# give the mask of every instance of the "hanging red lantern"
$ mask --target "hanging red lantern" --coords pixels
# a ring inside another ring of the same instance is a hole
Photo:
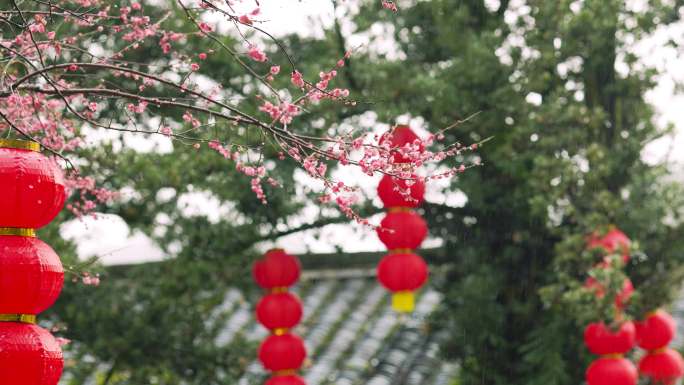
[[[62,265],[59,258],[52,248],[37,238],[31,237],[0,235],[0,314],[23,314],[36,315],[51,306],[60,294],[63,285],[64,273]]]
[[[623,282],[623,286],[620,292],[616,295],[615,300],[615,306],[620,310],[624,309],[632,295],[634,291],[633,283],[627,277]],[[590,289],[594,289],[595,294],[598,298],[602,298],[605,294],[605,287],[600,283],[593,277],[588,277],[585,282],[584,287]]]
[[[630,255],[631,240],[620,230],[613,226],[602,238],[593,233],[589,238],[587,245],[588,249],[599,248],[603,249],[605,252],[610,254],[615,253],[619,253],[623,256],[623,260],[626,264],[629,261]]]
[[[379,227],[376,231],[379,238],[389,250],[397,250],[406,249],[413,250],[418,248],[426,237],[428,230],[427,225],[421,216],[410,210],[408,211],[390,211],[381,222]]]
[[[282,376],[276,376],[269,379],[264,385],[306,385],[304,379],[298,376],[294,375],[284,375]]]
[[[623,286],[620,292],[616,295],[615,302],[616,307],[621,310],[624,309],[634,292],[634,288],[632,283],[630,279],[626,278],[623,282]]]
[[[301,267],[298,259],[294,256],[287,254],[283,249],[273,249],[265,253],[264,258],[256,262],[253,267],[253,276],[258,285],[266,289],[286,288],[296,283],[299,278]]]
[[[377,191],[379,196],[383,203],[385,208],[399,207],[414,208],[420,205],[423,201],[425,190],[425,184],[417,176],[414,180],[409,180],[393,177],[385,174],[378,185]],[[408,196],[401,195],[401,191],[408,192]]]
[[[281,334],[299,323],[302,317],[302,304],[296,296],[288,292],[281,293],[272,293],[265,296],[261,299],[256,308],[256,313],[258,321],[268,329],[273,330],[278,334]]]
[[[393,293],[392,300],[392,307],[399,312],[409,312],[413,311],[415,304],[414,295],[414,291],[418,289],[426,282],[428,275],[428,267],[424,260],[418,255],[411,253],[398,253],[386,255],[380,262],[377,268],[377,277],[381,284]]]
[[[40,228],[52,221],[62,208],[65,200],[65,184],[63,174],[60,167],[51,159],[38,152],[40,148],[39,143],[15,140],[0,139],[0,185],[4,191],[0,200],[0,227],[7,227],[33,229]]]
[[[3,383],[29,385],[57,385],[64,365],[60,346],[49,332],[35,325],[36,315],[51,305],[59,295],[63,284],[63,269],[59,258],[49,246],[35,238],[34,229],[42,227],[51,221],[62,208],[65,198],[64,180],[61,170],[56,163],[38,152],[41,148],[37,143],[16,140],[0,139],[0,185],[2,189],[0,204],[0,378]]]
[[[662,310],[658,310],[646,316],[648,317],[643,321],[638,321],[635,323],[636,331],[636,338],[638,346],[646,350],[655,350],[666,346],[671,342],[675,335],[676,331],[676,324],[672,316]]]
[[[412,145],[418,143],[418,151],[423,152],[424,150],[424,145],[418,136],[406,125],[398,125],[391,131],[382,135],[380,139],[380,144],[383,146],[391,134],[391,138],[389,142],[393,157],[395,163],[407,163],[412,162],[410,158],[403,155],[396,149],[400,148],[404,148],[407,144]]]
[[[672,349],[666,348],[656,352],[651,352],[643,357],[639,363],[639,371],[642,375],[651,379],[652,383],[666,385],[674,384],[680,377],[684,376],[684,361],[679,353]]]
[[[258,354],[260,360],[265,368],[270,371],[277,372],[291,370],[295,370],[301,367],[306,357],[306,349],[303,340],[298,336],[290,333],[286,333],[282,335],[271,335],[261,344]]]
[[[591,323],[585,328],[584,337],[584,341],[589,350],[594,354],[599,355],[618,354],[625,353],[631,350],[635,344],[636,334],[634,323],[628,321],[621,324],[618,330],[612,330],[602,322]]]
[[[636,385],[638,378],[638,374],[637,370],[629,360],[618,356],[614,357],[603,357],[596,360],[590,365],[586,372],[586,380],[588,385]]]
[[[59,344],[49,332],[35,325],[27,323],[0,322],[0,377],[2,384],[13,385],[56,385],[61,375],[63,367],[62,353]]]

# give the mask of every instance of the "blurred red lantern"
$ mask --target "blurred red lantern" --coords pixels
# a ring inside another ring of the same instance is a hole
[[[298,298],[294,295],[285,291],[284,293],[272,293],[265,296],[261,299],[256,308],[256,312],[257,318],[261,324],[265,326],[268,330],[285,331],[279,329],[290,329],[299,323],[302,317],[302,305]]]
[[[265,368],[274,372],[290,370],[295,370],[301,367],[306,357],[306,349],[303,340],[299,337],[291,333],[287,333],[282,335],[271,335],[261,344],[258,354],[260,360]]]
[[[423,218],[419,215],[412,211],[397,211],[395,212],[388,212],[384,219],[380,222],[380,227],[376,230],[379,238],[389,250],[406,249],[413,250],[419,247],[427,235],[428,230],[427,225]]]
[[[616,307],[621,310],[626,306],[629,300],[634,292],[634,288],[632,283],[630,279],[626,278],[623,282],[623,286],[621,291],[616,295],[615,302]]]
[[[603,357],[594,361],[589,367],[586,372],[586,380],[588,385],[636,385],[638,377],[637,370],[630,361],[621,357]]]
[[[299,278],[301,268],[299,260],[294,256],[287,254],[283,249],[273,249],[265,253],[264,257],[253,265],[253,276],[258,285],[266,289],[286,288],[295,284]]]
[[[33,229],[42,227],[49,223],[59,212],[63,207],[65,199],[65,183],[61,168],[51,159],[38,152],[40,147],[36,142],[2,139],[0,143],[0,186],[2,186],[2,199],[0,199],[0,227],[24,228]]]
[[[418,143],[420,152],[424,152],[424,145],[418,136],[413,132],[409,126],[405,125],[398,125],[393,130],[382,135],[380,142],[381,145],[385,143],[391,134],[390,144],[390,148],[392,151],[395,164],[396,163],[409,163],[411,160],[400,153],[396,148],[402,148],[408,144],[413,145],[414,143]]]
[[[428,275],[428,267],[424,260],[418,255],[411,253],[398,253],[386,255],[380,262],[377,268],[377,277],[381,284],[393,293],[392,305],[395,310],[401,312],[411,312],[414,308],[414,291],[418,289],[426,282]]]
[[[623,260],[625,263],[629,261],[630,255],[631,240],[620,230],[614,227],[602,237],[598,237],[596,234],[592,234],[589,238],[587,245],[588,249],[599,248],[603,249],[606,253],[619,253],[623,256]]]
[[[584,341],[589,350],[594,354],[599,355],[618,354],[625,353],[631,350],[635,343],[636,333],[634,324],[631,322],[625,322],[621,324],[618,330],[612,330],[602,322],[592,323],[585,328],[584,337]]]
[[[632,282],[627,277],[623,282],[623,286],[620,292],[616,295],[615,300],[615,305],[618,309],[622,310],[626,305],[634,292],[634,288]],[[589,289],[594,289],[595,293],[598,298],[602,298],[605,294],[605,287],[600,283],[593,277],[588,277],[585,282],[584,286]]]
[[[638,321],[635,323],[636,331],[636,338],[638,346],[646,350],[653,350],[665,347],[671,342],[675,335],[676,331],[676,324],[672,316],[662,310],[658,310],[652,313],[643,321]]]
[[[0,236],[0,314],[27,314],[34,315],[43,311],[53,304],[59,295],[63,286],[64,272],[59,258],[52,248],[37,238],[17,236]]]
[[[679,353],[672,349],[667,348],[659,352],[652,352],[644,356],[639,363],[639,372],[644,376],[650,378],[653,383],[657,384],[670,385],[675,383],[677,379],[684,375],[684,361]]]
[[[385,208],[402,207],[414,208],[418,206],[422,203],[425,191],[425,183],[418,179],[412,180],[407,180],[393,177],[388,175],[384,175],[379,184],[377,189],[378,195],[382,201]],[[401,194],[401,191],[408,191],[408,197]],[[395,190],[400,188],[400,191]]]
[[[35,325],[24,323],[0,322],[0,378],[3,385],[56,385],[61,375],[63,367],[62,353],[59,344],[49,332]]]
[[[283,376],[276,376],[269,379],[264,385],[306,385],[305,381],[301,377],[294,375],[285,375]]]

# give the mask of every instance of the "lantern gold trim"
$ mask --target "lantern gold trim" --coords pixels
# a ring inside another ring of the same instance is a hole
[[[412,252],[413,250],[409,248],[399,248],[395,249],[390,249],[389,252],[391,254],[407,254]]]
[[[36,324],[36,315],[24,314],[0,314],[0,322],[16,322],[32,324]]]
[[[296,375],[296,370],[292,369],[288,369],[284,370],[274,371],[273,374],[275,376],[287,376]]]
[[[32,237],[36,237],[35,230],[30,228],[22,228],[4,227],[0,227],[0,236],[13,236]]]
[[[397,206],[395,207],[390,207],[386,210],[390,213],[391,213],[412,212],[414,208],[402,206]]]
[[[36,152],[40,152],[41,146],[38,142],[32,141],[23,140],[15,139],[0,139],[0,148],[7,148],[20,149],[32,151]]]

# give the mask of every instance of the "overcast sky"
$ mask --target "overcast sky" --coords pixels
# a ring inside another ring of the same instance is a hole
[[[676,162],[681,171],[684,160],[684,95],[675,96],[675,81],[684,81],[684,60],[673,47],[664,48],[669,37],[680,41],[684,35],[684,22],[666,28],[662,28],[646,41],[636,44],[633,48],[646,64],[658,66],[664,74],[660,79],[657,87],[647,95],[648,101],[653,104],[658,112],[657,122],[661,125],[674,124],[677,128],[675,134],[652,143],[644,151],[643,156],[648,162],[657,163],[669,159]],[[159,249],[148,237],[141,233],[131,233],[128,227],[120,218],[109,215],[94,219],[74,220],[63,225],[62,232],[65,237],[77,241],[79,255],[83,257],[98,256],[104,264],[117,264],[158,260],[164,257]],[[262,19],[268,21],[261,27],[278,35],[291,32],[309,35],[321,36],[323,29],[329,27],[333,19],[332,3],[325,0],[262,0]],[[285,247],[293,253],[333,251],[336,245],[341,245],[346,252],[385,249],[373,232],[361,227],[348,225],[332,225],[323,229],[319,238],[314,237],[315,231],[289,236],[278,241],[278,246]],[[461,192],[442,193],[443,185],[431,184],[428,188],[427,200],[457,206],[463,205],[467,200]],[[215,215],[219,212],[209,199],[186,199],[187,207],[182,207],[188,214]],[[364,190],[372,196],[379,177],[369,177],[352,170],[343,170],[336,175],[345,179],[356,178]],[[355,46],[368,42],[368,36],[355,34],[351,25],[344,24],[343,31],[350,45]],[[369,50],[392,52],[391,42],[366,45]],[[312,205],[306,209],[301,221],[314,220],[318,210]],[[370,115],[363,117],[367,125],[379,130],[384,128]],[[409,120],[408,116],[403,119],[417,129],[422,128],[420,119]],[[345,4],[353,12],[355,8],[353,0],[346,0]],[[373,30],[372,34],[384,34],[383,28],[378,27]],[[439,240],[428,240],[427,245],[437,245]],[[303,172],[299,178],[303,183],[307,182]],[[498,1],[492,0],[488,4],[495,6]],[[273,244],[262,244],[263,249]],[[350,10],[337,10],[344,13]]]

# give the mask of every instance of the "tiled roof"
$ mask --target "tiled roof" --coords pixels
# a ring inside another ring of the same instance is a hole
[[[456,365],[441,362],[438,356],[438,335],[426,333],[425,322],[440,300],[440,294],[428,287],[417,295],[416,311],[408,316],[399,316],[391,310],[389,295],[372,277],[330,278],[308,280],[294,290],[301,298],[304,305],[305,320],[294,330],[305,339],[310,360],[301,374],[309,385],[419,385],[447,385],[454,379]],[[227,301],[241,302],[226,323],[226,328],[220,337],[221,342],[227,343],[239,333],[249,340],[260,341],[268,332],[253,319],[254,298],[249,301],[241,300],[240,292],[234,291],[227,295]],[[262,384],[267,374],[255,360],[247,368],[246,372],[240,380],[239,385]]]

